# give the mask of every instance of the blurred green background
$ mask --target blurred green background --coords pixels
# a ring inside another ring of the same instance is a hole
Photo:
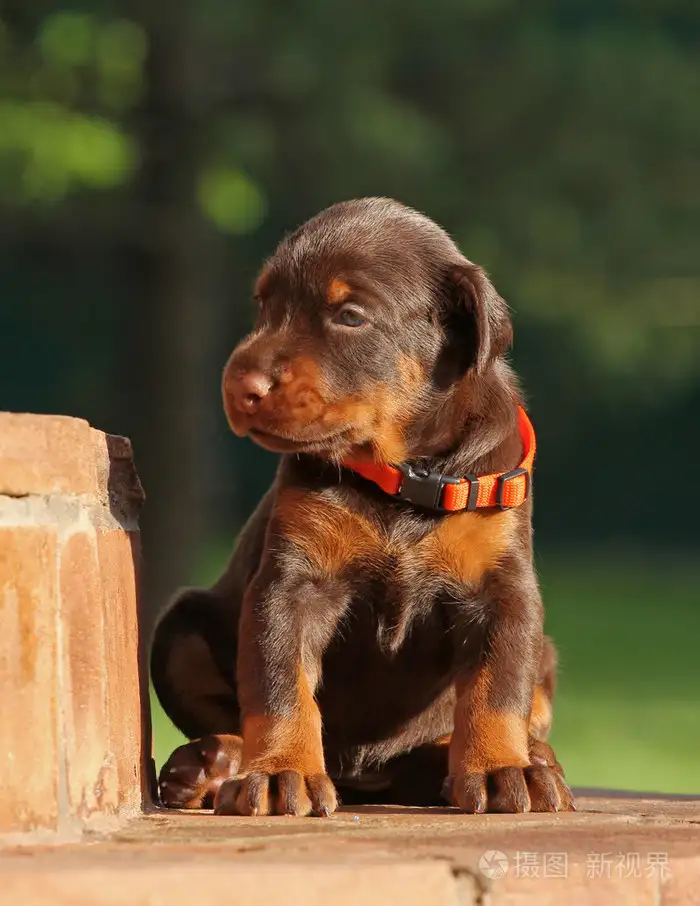
[[[120,0],[5,0],[0,17],[0,408],[80,415],[104,430],[131,436],[149,500],[143,518],[146,600],[151,616],[179,583],[213,579],[242,523],[271,478],[276,458],[228,434],[219,401],[219,373],[228,353],[251,322],[250,283],[282,234],[328,203],[363,194],[389,194],[424,211],[452,231],[468,256],[486,266],[515,313],[515,354],[538,434],[536,540],[548,620],[562,657],[554,742],[573,783],[700,792],[700,556],[700,483],[695,467],[700,438],[700,11],[697,0],[535,0],[524,8],[513,0],[374,1]],[[154,712],[159,763],[177,738],[159,711]]]

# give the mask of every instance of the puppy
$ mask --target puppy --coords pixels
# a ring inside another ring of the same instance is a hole
[[[181,593],[158,622],[152,649],[152,681],[166,713],[192,742],[177,749],[160,774],[161,800],[170,807],[214,806],[219,814],[330,815],[339,800],[421,805],[451,804],[468,813],[572,810],[573,798],[546,737],[551,723],[555,651],[543,632],[542,604],[532,561],[530,485],[536,439],[505,356],[513,335],[507,307],[481,268],[466,259],[446,233],[428,218],[390,199],[370,198],[332,205],[285,239],[263,269],[254,291],[259,313],[254,330],[232,353],[223,374],[224,409],[234,432],[282,455],[275,481],[244,529],[225,572],[212,588]]]

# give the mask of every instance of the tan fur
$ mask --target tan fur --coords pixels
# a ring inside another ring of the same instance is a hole
[[[488,705],[488,694],[492,680],[489,667],[482,667],[470,681],[463,684],[457,683],[458,698],[455,709],[455,724],[449,754],[450,774],[474,773],[483,774],[505,767],[526,767],[529,763],[527,725],[525,720],[517,714],[493,709]]]
[[[346,567],[359,559],[366,563],[379,556],[394,554],[405,556],[407,552],[384,534],[380,527],[362,516],[318,496],[298,489],[285,489],[280,493],[275,510],[275,518],[280,530],[303,552],[319,577],[330,578],[336,576]],[[447,518],[415,546],[414,554],[425,562],[426,567],[463,583],[478,582],[486,571],[494,567],[509,547],[515,526],[514,512],[510,511],[496,514],[461,513]]]
[[[443,575],[448,575],[461,582],[470,583],[479,581],[486,571],[495,567],[511,546],[516,524],[515,512],[511,511],[486,513],[476,512],[463,512],[447,517],[440,522],[436,530],[426,537],[420,545],[428,561]]]
[[[417,399],[425,380],[425,374],[421,364],[405,356],[399,356],[398,366],[402,386],[399,392],[382,386],[375,405],[376,425],[373,440],[373,447],[376,460],[383,463],[396,464],[403,462],[407,457],[407,452],[404,431],[411,418],[415,416]]]
[[[552,721],[552,705],[550,700],[542,686],[536,686],[534,690],[532,707],[530,716],[529,727],[530,734],[539,740],[545,740],[549,733]]]
[[[402,385],[398,390],[382,383],[366,388],[362,397],[352,397],[344,404],[335,407],[336,411],[343,411],[349,419],[353,417],[359,429],[356,433],[357,440],[368,442],[366,451],[358,450],[353,456],[359,460],[366,459],[385,464],[400,464],[407,459],[407,451],[404,433],[406,427],[416,413],[419,396],[425,380],[425,371],[420,363],[405,356],[399,356],[398,367]]]
[[[262,714],[245,716],[243,720],[243,751],[241,773],[262,772],[273,774],[283,771],[292,770],[304,775],[320,774],[325,772],[324,758],[321,736],[321,717],[304,666],[299,664],[297,682],[297,703],[295,713],[291,716],[266,715]]]
[[[328,304],[333,305],[339,304],[346,300],[352,292],[350,285],[342,278],[336,277],[330,281],[326,296],[326,300]]]
[[[297,489],[285,489],[280,493],[275,510],[275,521],[285,536],[303,552],[315,573],[324,578],[333,578],[353,561],[361,558],[365,561],[382,548],[383,538],[378,528],[358,514],[329,503],[316,495],[306,493]]]

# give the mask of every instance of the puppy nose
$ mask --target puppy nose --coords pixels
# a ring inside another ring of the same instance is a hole
[[[236,380],[230,385],[235,406],[242,412],[248,414],[254,414],[258,409],[262,400],[272,389],[273,383],[271,379],[261,371],[248,371],[238,376]]]

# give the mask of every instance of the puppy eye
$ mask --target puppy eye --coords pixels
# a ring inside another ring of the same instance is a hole
[[[333,319],[333,322],[347,327],[360,327],[366,324],[367,320],[363,313],[358,309],[352,306],[344,306],[338,310]]]

